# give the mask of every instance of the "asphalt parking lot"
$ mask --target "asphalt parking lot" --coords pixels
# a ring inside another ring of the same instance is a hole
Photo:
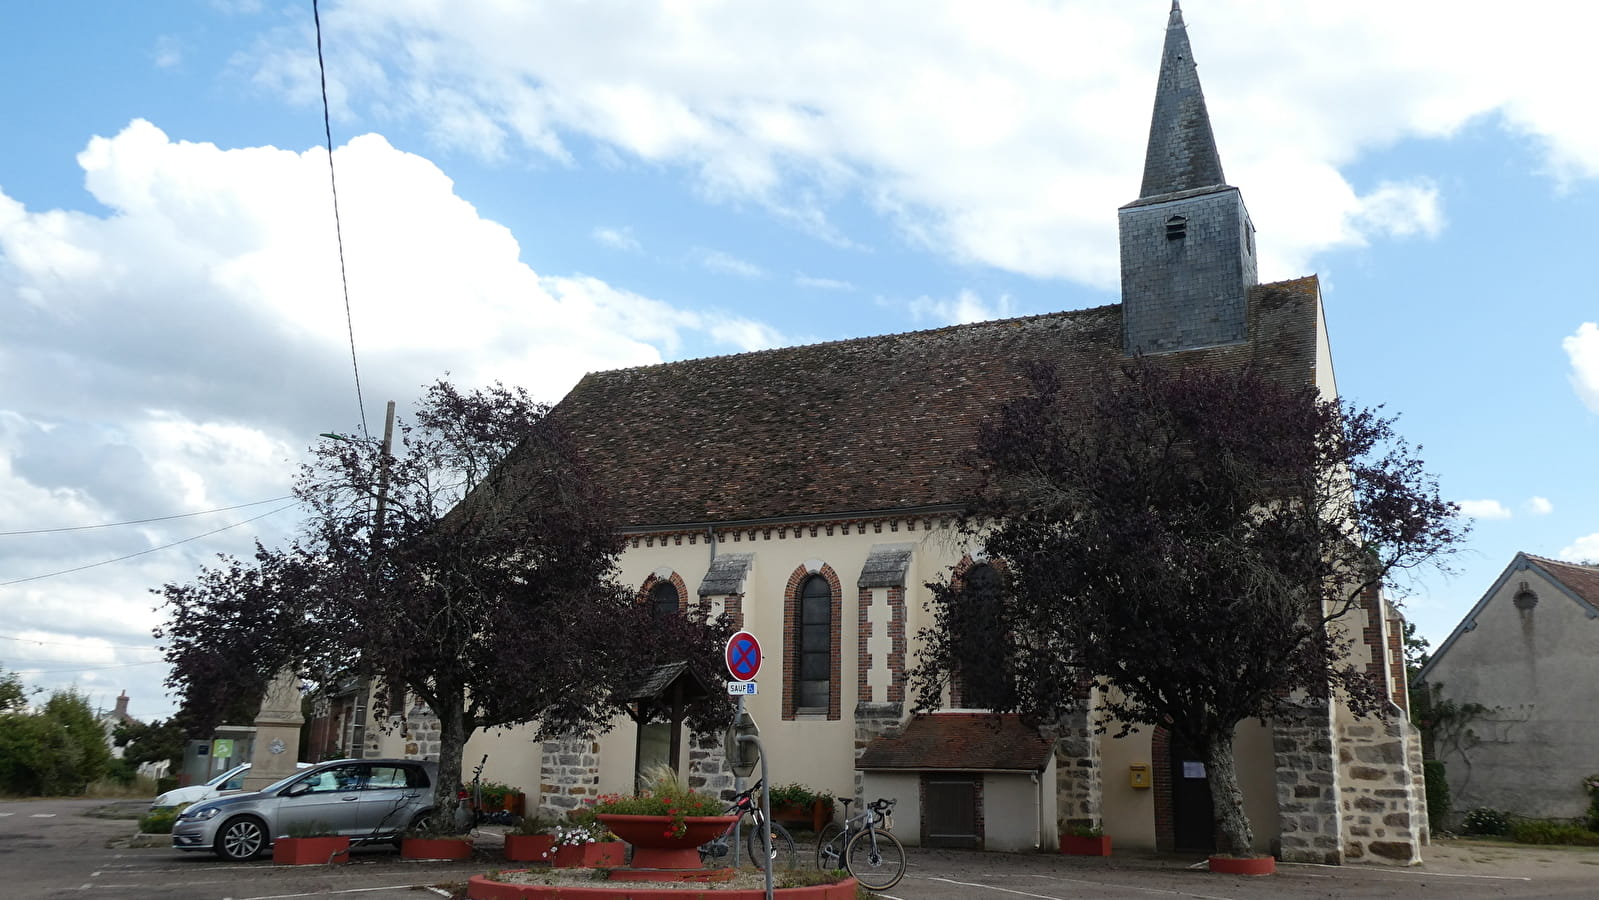
[[[1275,877],[1248,878],[1211,875],[1199,860],[1120,853],[1107,859],[911,849],[907,877],[884,898],[898,900],[1125,898],[1201,898],[1205,900],[1298,897],[1379,898],[1589,898],[1599,895],[1599,851],[1575,848],[1541,848],[1443,840],[1430,848],[1424,866],[1411,868],[1282,866]],[[224,863],[208,854],[125,846],[135,827],[131,820],[88,816],[104,802],[84,800],[0,801],[0,898],[28,900],[35,898],[203,898],[207,900],[290,900],[294,898],[412,898],[451,895],[469,876],[504,868],[492,832],[481,836],[478,858],[460,863],[404,862],[390,847],[358,848],[347,865],[284,868],[264,859],[246,864]]]

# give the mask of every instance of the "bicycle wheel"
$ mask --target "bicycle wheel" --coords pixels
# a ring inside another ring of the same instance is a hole
[[[845,855],[846,868],[866,889],[881,891],[894,887],[903,877],[906,864],[904,849],[901,843],[891,833],[884,831],[864,830],[855,834],[846,846]]]
[[[773,870],[794,868],[796,860],[795,844],[791,835],[783,825],[773,822],[770,827],[771,841],[771,860]],[[746,844],[751,862],[758,868],[762,868],[760,861],[764,852],[762,836],[759,826],[752,822],[746,833]]]
[[[817,836],[816,855],[817,868],[823,871],[843,869],[843,848],[845,833],[841,825],[836,822],[829,822]]]

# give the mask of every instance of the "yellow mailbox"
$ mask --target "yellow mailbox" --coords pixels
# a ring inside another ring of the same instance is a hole
[[[1129,765],[1129,771],[1130,787],[1137,789],[1147,789],[1151,787],[1149,764],[1138,763]]]

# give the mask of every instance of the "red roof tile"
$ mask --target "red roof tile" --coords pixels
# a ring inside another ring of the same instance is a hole
[[[1524,554],[1546,572],[1549,576],[1563,585],[1593,606],[1599,607],[1599,566],[1588,566]]]
[[[1041,771],[1048,765],[1054,743],[1024,725],[1016,715],[996,716],[984,713],[935,713],[915,716],[906,725],[903,733],[897,736],[877,738],[870,742],[857,762],[858,769],[975,770]]]
[[[981,421],[1027,386],[1020,363],[1039,359],[1055,362],[1065,384],[1083,385],[1122,364],[1120,306],[1112,306],[588,374],[551,413],[573,437],[585,462],[618,504],[623,525],[633,527],[953,507],[965,501],[974,484],[974,474],[959,462]],[[1256,287],[1250,291],[1250,342],[1168,355],[1188,363],[1227,366],[1252,362],[1268,373],[1303,383],[1314,377],[1317,281],[1312,277]]]

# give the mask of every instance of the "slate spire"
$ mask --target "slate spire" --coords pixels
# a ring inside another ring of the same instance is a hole
[[[1179,3],[1173,0],[1167,28],[1147,151],[1140,198],[1144,198],[1224,184],[1222,168]]]

